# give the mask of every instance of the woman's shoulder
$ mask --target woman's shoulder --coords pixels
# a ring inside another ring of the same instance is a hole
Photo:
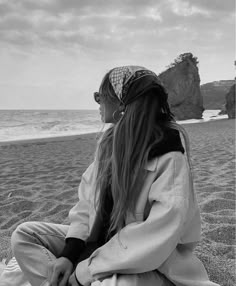
[[[167,166],[176,162],[179,164],[183,163],[182,164],[187,166],[187,159],[185,155],[182,152],[178,151],[170,151],[172,152],[168,152],[160,156],[155,157],[147,162],[144,169],[150,171],[156,171],[161,167]]]

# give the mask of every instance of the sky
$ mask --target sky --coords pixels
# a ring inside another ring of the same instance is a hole
[[[234,67],[235,53],[235,13],[234,0],[116,0],[0,0],[0,109],[98,109],[97,105],[93,99],[93,92],[98,90],[101,81],[106,72],[117,66],[128,65],[140,65],[150,69],[158,74],[164,71],[171,62],[179,55],[186,52],[190,52],[198,58],[201,84],[217,80],[233,79],[235,71]]]

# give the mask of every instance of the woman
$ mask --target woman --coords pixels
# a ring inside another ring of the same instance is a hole
[[[188,139],[184,129],[175,122],[167,101],[167,94],[154,73],[142,67],[126,66],[112,69],[105,76],[101,84],[99,93],[95,93],[95,99],[100,105],[100,111],[103,123],[112,123],[110,128],[104,132],[98,144],[94,161],[83,175],[79,188],[79,201],[69,214],[70,226],[33,222],[21,224],[12,235],[12,248],[18,263],[32,285],[58,285],[127,286],[138,285],[153,286],[163,285],[210,286],[217,285],[209,280],[204,266],[192,252],[200,236],[200,215],[193,188],[189,156]],[[179,131],[183,136],[185,143],[185,150],[182,145]]]

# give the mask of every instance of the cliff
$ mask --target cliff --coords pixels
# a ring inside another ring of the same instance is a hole
[[[177,120],[193,119],[194,118],[198,119],[202,118],[203,106],[203,100],[200,89],[200,79],[198,71],[197,63],[197,59],[190,53],[186,53],[179,56],[171,66],[165,71],[158,75],[160,79],[165,87],[169,95],[169,102],[171,109],[175,116]]]
[[[204,84],[200,86],[201,91],[203,98],[203,104],[205,109],[222,109],[222,107],[225,103],[225,96],[228,92],[230,88],[234,83],[234,80],[222,80],[218,81],[215,81]]]
[[[232,119],[230,118],[235,118],[235,85],[236,84],[232,85],[229,91],[226,95],[225,97],[226,101],[225,107],[226,109],[226,113],[227,113],[229,118]]]

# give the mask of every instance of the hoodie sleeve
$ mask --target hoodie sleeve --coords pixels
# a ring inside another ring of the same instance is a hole
[[[78,191],[78,195],[79,199],[78,203],[70,210],[69,215],[70,224],[68,232],[66,238],[71,238],[71,237],[80,239],[84,241],[88,238],[89,232],[89,200],[92,189],[94,187],[92,184],[94,177],[94,163],[92,163],[83,174],[81,180]]]
[[[89,283],[98,279],[106,277],[114,273],[129,274],[141,273],[157,269],[168,257],[176,247],[180,239],[183,229],[189,204],[189,193],[192,187],[188,165],[185,156],[178,152],[172,152],[159,158],[157,165],[158,174],[157,178],[153,183],[150,189],[148,198],[151,205],[150,213],[145,221],[138,222],[134,222],[125,226],[121,231],[114,236],[104,245],[98,249],[87,259],[78,264],[76,270],[76,275],[79,281],[84,285],[90,285]]]

